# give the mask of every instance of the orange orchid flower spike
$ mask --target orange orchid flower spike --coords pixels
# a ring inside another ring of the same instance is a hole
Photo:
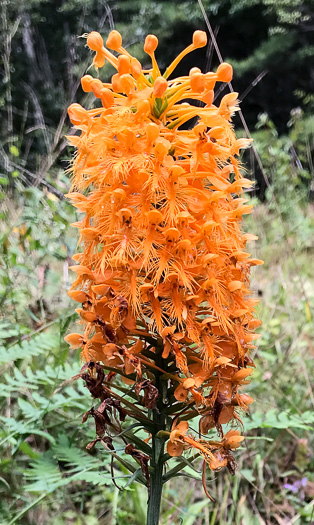
[[[241,425],[240,411],[247,410],[253,399],[240,391],[248,382],[254,365],[250,357],[257,336],[254,331],[260,325],[255,316],[257,300],[252,297],[249,280],[251,267],[262,263],[247,252],[246,245],[257,237],[242,232],[242,216],[253,211],[243,194],[253,183],[244,176],[238,152],[250,145],[249,139],[236,139],[231,120],[238,107],[237,93],[226,94],[216,105],[213,101],[216,83],[232,81],[231,64],[222,63],[215,72],[203,72],[193,67],[188,76],[173,78],[174,69],[186,54],[207,44],[206,32],[195,31],[191,44],[161,73],[156,60],[158,40],[153,34],[146,37],[144,48],[152,63],[152,68],[144,71],[140,62],[123,47],[121,34],[112,30],[105,43],[99,33],[91,32],[86,43],[94,53],[93,65],[98,69],[108,62],[117,70],[108,84],[85,74],[82,79],[83,92],[93,93],[97,105],[88,111],[75,102],[67,110],[77,134],[68,139],[76,149],[71,166],[72,187],[68,197],[83,216],[75,225],[79,231],[80,253],[74,255],[77,265],[72,268],[77,275],[68,295],[83,306],[77,310],[82,332],[67,335],[66,339],[73,349],[80,347],[90,383],[95,380],[95,362],[99,374],[110,370],[110,380],[90,390],[95,397],[114,395],[112,388],[121,385],[120,378],[134,389],[146,420],[150,421],[153,412],[154,431],[148,429],[157,440],[159,430],[168,436],[167,454],[176,457],[193,448],[213,471],[226,467],[234,472],[234,462],[231,452],[239,446],[243,439],[238,430],[225,431],[225,425]],[[195,439],[189,435],[187,421],[196,413],[201,414],[200,436],[216,428],[219,440]],[[131,415],[139,418],[138,405]],[[176,422],[180,422],[169,429],[169,420]]]

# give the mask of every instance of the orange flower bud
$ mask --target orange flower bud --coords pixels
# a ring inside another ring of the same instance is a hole
[[[144,50],[147,54],[151,55],[156,49],[158,45],[158,39],[155,35],[151,35],[151,34],[146,36],[144,46]]]
[[[201,69],[197,67],[192,67],[189,73],[190,78],[193,74],[197,73],[201,73]]]
[[[122,45],[122,38],[121,34],[117,31],[116,30],[112,30],[109,34],[107,39],[106,42],[106,46],[110,49],[117,51],[119,50],[119,49]]]
[[[260,338],[261,336],[261,334],[256,334],[250,333],[252,334],[246,334],[244,337],[244,341],[247,343],[249,343]]]
[[[190,78],[190,83],[192,91],[199,93],[203,92],[205,87],[205,76],[201,73],[194,73]]]
[[[196,48],[200,48],[206,46],[207,44],[207,36],[206,32],[198,30],[193,33],[193,44]]]
[[[102,103],[105,108],[107,108],[111,107],[114,103],[114,97],[112,91],[107,88],[103,88],[100,92],[100,96]]]
[[[218,68],[217,71],[217,80],[221,82],[225,82],[227,83],[231,82],[231,81],[233,77],[233,69],[231,65],[232,64],[225,63],[221,63]]]
[[[131,62],[131,73],[132,75],[136,80],[141,76],[142,72],[142,67],[140,62],[136,59],[132,59]]]
[[[101,91],[103,88],[103,83],[98,79],[94,79],[90,84],[92,91],[96,98],[100,98],[101,96]]]
[[[159,136],[160,130],[159,126],[157,124],[153,123],[149,123],[146,127],[146,133],[148,142],[154,142],[157,138]]]
[[[151,108],[150,104],[148,100],[144,99],[145,100],[141,100],[137,105],[137,111],[136,115],[139,116],[145,117],[151,112]]]
[[[81,85],[84,92],[92,92],[91,83],[94,79],[91,75],[86,75],[81,78]]]
[[[77,103],[72,103],[68,108],[68,114],[71,121],[73,125],[78,125],[87,121],[89,117],[88,113],[81,105]]]
[[[130,71],[130,67],[131,63],[130,62],[130,58],[126,55],[120,55],[118,58],[118,73],[121,75],[128,74]]]
[[[156,98],[161,98],[164,94],[167,89],[168,85],[168,84],[167,80],[163,77],[157,77],[154,83],[154,86],[153,93]]]
[[[123,90],[120,78],[120,75],[117,73],[111,77],[111,82],[113,91],[117,93],[121,93]]]
[[[100,51],[103,47],[103,40],[101,36],[98,32],[94,31],[93,31],[88,35],[87,40],[87,44],[90,49],[94,51]]]
[[[98,68],[102,68],[104,66],[105,62],[106,59],[105,54],[102,50],[98,51],[97,51],[93,61],[94,65]]]

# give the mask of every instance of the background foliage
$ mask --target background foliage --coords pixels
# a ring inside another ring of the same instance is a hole
[[[118,485],[126,487],[122,493],[112,486],[109,453],[103,449],[85,450],[86,444],[94,438],[93,422],[81,423],[81,416],[93,404],[81,381],[65,382],[80,370],[79,356],[62,341],[75,317],[66,293],[71,277],[68,272],[76,242],[70,224],[76,220],[73,210],[63,197],[70,185],[64,172],[70,152],[63,137],[69,131],[65,108],[72,100],[93,104],[79,88],[79,78],[88,66],[88,53],[78,36],[95,28],[106,34],[112,26],[121,31],[128,46],[142,59],[142,38],[151,31],[160,37],[160,64],[164,64],[190,41],[193,30],[206,28],[197,0],[180,2],[137,0],[114,1],[88,0],[27,0],[1,2],[2,28],[0,74],[0,142],[1,225],[0,230],[0,342],[1,406],[0,523],[102,524],[141,525],[145,523],[146,492],[114,461],[114,472]],[[259,312],[264,324],[256,360],[257,366],[250,389],[256,401],[245,421],[248,437],[238,456],[239,470],[234,478],[224,473],[216,474],[208,486],[217,503],[208,502],[201,490],[200,473],[187,467],[187,477],[170,482],[164,495],[162,523],[191,525],[238,524],[305,524],[313,521],[314,495],[313,459],[311,452],[314,418],[314,396],[311,384],[314,357],[312,308],[314,301],[314,288],[312,271],[314,219],[313,208],[313,158],[314,138],[313,97],[313,0],[207,0],[203,3],[215,32],[222,55],[235,66],[234,86],[243,101],[242,106],[264,168],[262,172],[252,151],[244,158],[250,175],[258,181],[255,190],[248,195],[256,204],[254,215],[246,221],[246,228],[260,236],[255,253],[267,263],[254,272],[252,286],[262,299]],[[181,69],[187,71],[193,64],[208,69],[219,64],[212,46],[184,60]]]

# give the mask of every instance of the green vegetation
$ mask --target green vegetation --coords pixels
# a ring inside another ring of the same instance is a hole
[[[82,414],[92,406],[92,400],[80,379],[68,382],[80,369],[79,355],[70,351],[62,339],[74,317],[66,295],[68,284],[67,268],[75,243],[69,224],[74,218],[71,207],[52,192],[24,186],[17,177],[18,197],[5,199],[3,217],[7,225],[1,236],[2,267],[1,272],[1,296],[3,316],[1,323],[1,423],[0,440],[2,452],[0,487],[1,495],[1,522],[14,523],[50,522],[54,525],[65,523],[88,524],[92,523],[143,524],[145,513],[145,493],[115,460],[113,464],[116,482],[124,491],[111,487],[110,453],[101,447],[88,451],[84,448],[95,437],[92,420],[81,425]],[[278,138],[271,121],[261,118],[255,141],[273,185],[266,191],[266,202],[257,205],[254,215],[246,222],[248,230],[258,233],[257,255],[265,259],[266,265],[255,270],[252,286],[262,297],[259,313],[263,321],[262,337],[257,354],[257,367],[250,389],[256,401],[245,421],[248,437],[238,456],[239,470],[234,478],[227,474],[217,474],[207,484],[217,503],[208,502],[202,491],[198,469],[197,460],[187,468],[187,476],[169,484],[163,500],[163,524],[176,524],[181,517],[184,524],[275,523],[277,519],[295,519],[295,524],[310,523],[313,510],[311,503],[314,482],[310,449],[314,421],[311,382],[313,351],[313,320],[311,316],[314,294],[310,263],[313,252],[314,215],[308,200],[308,172],[301,166],[306,143],[310,143],[312,130],[308,120],[302,124],[310,132],[307,139],[294,128],[290,133],[298,140],[293,143],[289,137]],[[55,188],[66,190],[67,181],[60,172],[54,183]],[[291,151],[298,157],[300,165],[296,167]]]
[[[105,34],[114,21],[118,29],[129,35],[129,45],[136,47],[144,34],[154,31],[164,37],[160,51],[167,57],[185,44],[196,27],[203,28],[204,24],[197,2],[181,2],[178,10],[174,2],[131,1],[102,3],[96,0],[56,2],[39,0],[21,1],[20,16],[16,15],[16,4],[10,0],[1,4],[4,38],[1,44],[3,86],[0,90],[2,120],[0,128],[1,201],[0,252],[0,383],[0,524],[144,525],[146,512],[146,491],[141,485],[133,482],[141,472],[136,463],[132,477],[114,457],[112,467],[117,486],[125,488],[121,493],[112,483],[111,454],[98,444],[90,451],[84,447],[95,438],[94,422],[90,420],[82,424],[82,416],[94,403],[80,378],[69,381],[82,367],[78,353],[69,349],[63,338],[76,318],[66,293],[72,276],[68,270],[76,242],[70,223],[76,220],[75,213],[64,197],[70,183],[63,171],[68,157],[64,135],[68,132],[64,109],[74,98],[78,78],[84,69],[82,48],[75,36],[102,27]],[[311,115],[313,67],[309,59],[313,46],[310,28],[314,8],[312,0],[218,0],[204,3],[225,59],[230,58],[237,71],[233,87],[246,95],[242,108],[254,133],[255,144],[265,170],[262,174],[251,152],[244,159],[250,175],[257,180],[256,189],[247,195],[257,204],[253,216],[246,219],[246,228],[260,236],[252,251],[266,263],[254,270],[252,285],[261,299],[258,313],[263,323],[250,392],[256,400],[245,420],[247,438],[237,455],[238,471],[234,477],[222,472],[208,480],[208,489],[217,502],[212,503],[204,495],[198,461],[188,463],[186,474],[167,485],[162,504],[162,525],[209,525],[310,524],[314,518],[313,432],[314,420],[314,394],[312,385],[314,348],[313,310],[314,304],[313,261],[314,239],[313,179],[314,119]],[[211,54],[198,57],[200,67],[211,62]],[[265,76],[255,88],[251,83],[265,70]]]

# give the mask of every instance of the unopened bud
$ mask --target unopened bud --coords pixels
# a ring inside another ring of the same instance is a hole
[[[117,31],[116,30],[112,30],[109,34],[107,39],[106,42],[106,46],[110,49],[117,51],[122,45],[122,38],[121,34]]]
[[[156,49],[158,45],[158,39],[155,35],[151,35],[151,34],[146,36],[144,46],[144,50],[147,54],[151,55]]]
[[[118,73],[121,75],[128,74],[130,71],[130,58],[126,55],[120,55],[118,58]]]
[[[217,71],[217,80],[221,82],[225,82],[228,83],[232,80],[233,76],[233,69],[231,65],[232,64],[225,63],[221,63],[218,68]]]
[[[78,125],[82,123],[87,121],[89,117],[88,113],[81,105],[77,103],[72,103],[68,108],[68,114],[71,121],[74,125]]]
[[[189,73],[189,76],[191,76],[196,73],[201,73],[201,72],[200,68],[196,67],[195,67],[191,68],[191,69]]]
[[[149,101],[146,99],[139,101],[137,105],[137,110],[136,115],[145,117],[146,116],[150,113],[151,109],[151,107]]]
[[[190,78],[190,82],[191,88],[193,92],[200,93],[204,91],[205,85],[205,76],[201,73],[194,73]]]
[[[91,82],[93,82],[94,78],[90,75],[86,75],[81,78],[81,85],[84,92],[91,92],[92,90],[91,86]]]
[[[103,83],[98,79],[94,79],[91,83],[91,88],[96,98],[100,98],[101,96],[101,91],[103,88]]]
[[[99,51],[102,49],[103,45],[103,40],[101,36],[98,32],[94,31],[93,31],[88,35],[87,39],[87,43],[88,47],[94,51]]]
[[[163,77],[157,77],[154,83],[154,86],[153,93],[156,98],[161,98],[164,94],[167,89],[168,85],[168,84],[167,80]]]
[[[141,64],[137,59],[133,58],[131,62],[131,73],[133,77],[137,80],[140,77],[142,73],[142,68]]]
[[[206,46],[207,44],[207,36],[206,32],[198,30],[193,33],[193,44],[196,48],[200,48]]]
[[[102,103],[105,108],[107,108],[111,107],[114,103],[114,97],[112,91],[107,88],[103,88],[100,92],[100,96]]]
[[[157,138],[159,136],[160,130],[158,125],[154,123],[149,123],[146,127],[146,133],[148,142],[154,142]]]
[[[120,77],[121,76],[117,73],[112,76],[111,81],[113,91],[117,93],[121,93],[123,90],[121,83]]]

